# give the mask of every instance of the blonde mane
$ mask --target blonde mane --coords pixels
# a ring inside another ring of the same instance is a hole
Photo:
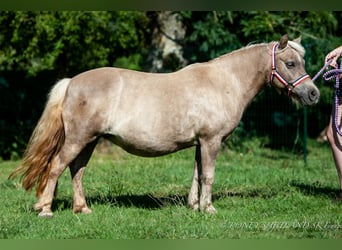
[[[269,44],[267,43],[263,43],[255,44],[251,43],[246,46],[239,49],[235,50],[232,51],[222,55],[216,58],[209,60],[209,62],[211,61],[215,61],[219,59],[221,59],[232,54],[240,52],[243,50],[250,49],[250,48],[265,45]],[[304,57],[305,53],[305,48],[299,43],[292,41],[288,41],[288,46],[295,50],[303,57]]]
[[[303,46],[299,43],[292,41],[288,41],[288,45],[295,50],[296,50],[303,58],[305,54],[305,50]]]
[[[257,44],[249,44],[245,46],[238,49],[234,50],[222,55],[212,59],[207,62],[210,62],[223,59],[224,58],[233,54],[235,54],[241,52],[241,51],[249,49],[253,47],[257,47],[262,46],[268,44],[266,43],[261,43]]]

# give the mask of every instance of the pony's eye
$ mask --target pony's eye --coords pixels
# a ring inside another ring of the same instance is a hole
[[[295,63],[291,61],[289,62],[287,62],[285,63],[287,68],[289,68],[289,69],[294,67],[295,65]]]

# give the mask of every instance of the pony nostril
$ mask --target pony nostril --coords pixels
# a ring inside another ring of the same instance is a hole
[[[317,101],[319,97],[319,92],[315,90],[312,90],[309,95],[309,99],[312,101]]]

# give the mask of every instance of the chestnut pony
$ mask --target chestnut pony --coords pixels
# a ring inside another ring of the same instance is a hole
[[[53,217],[51,206],[58,178],[68,165],[71,172],[74,195],[73,204],[73,212],[90,213],[83,191],[82,178],[85,168],[100,137],[108,139],[128,152],[139,156],[152,157],[160,156],[193,146],[196,148],[193,180],[188,199],[190,208],[211,213],[216,212],[212,202],[212,185],[214,181],[215,160],[220,149],[221,142],[230,136],[238,124],[246,107],[264,86],[269,84],[297,100],[303,105],[312,105],[317,103],[320,95],[319,91],[305,71],[304,62],[304,49],[300,44],[300,38],[289,42],[286,34],[277,42],[264,43],[248,46],[219,57],[208,62],[192,64],[174,73],[147,73],[108,67],[89,70],[74,77],[61,80],[52,88],[44,111],[30,139],[21,165],[11,174],[10,178],[21,174],[23,187],[28,191],[36,185],[36,192],[39,199],[34,207],[41,217]]]

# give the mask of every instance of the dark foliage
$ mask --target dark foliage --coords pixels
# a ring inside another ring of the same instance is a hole
[[[78,73],[92,68],[104,66],[115,66],[141,70],[148,70],[147,58],[151,55],[151,43],[158,12],[96,11],[89,12],[75,11],[45,12],[2,11],[0,17],[0,157],[7,159],[21,156],[30,135],[43,109],[49,89],[60,78],[73,76]],[[318,11],[311,12],[299,11],[282,11],[278,12],[258,11],[239,12],[225,11],[195,12],[183,11],[178,13],[178,17],[183,23],[186,33],[184,41],[179,41],[183,47],[183,55],[188,63],[207,61],[220,55],[250,44],[278,40],[285,32],[292,38],[300,36],[307,51],[306,58],[306,65],[308,73],[313,76],[322,66],[325,54],[342,43],[342,12]],[[269,138],[269,146],[281,148],[282,147],[293,149],[301,136],[302,116],[303,111],[271,89],[267,89],[259,95],[248,109],[230,145],[232,147],[238,147],[239,141],[252,136],[265,136]],[[332,97],[332,85],[318,79],[317,84],[321,91],[321,99],[319,105],[308,109],[309,137],[315,137],[327,125],[331,109]],[[180,62],[175,57],[170,56],[165,58],[165,66],[176,70]]]

